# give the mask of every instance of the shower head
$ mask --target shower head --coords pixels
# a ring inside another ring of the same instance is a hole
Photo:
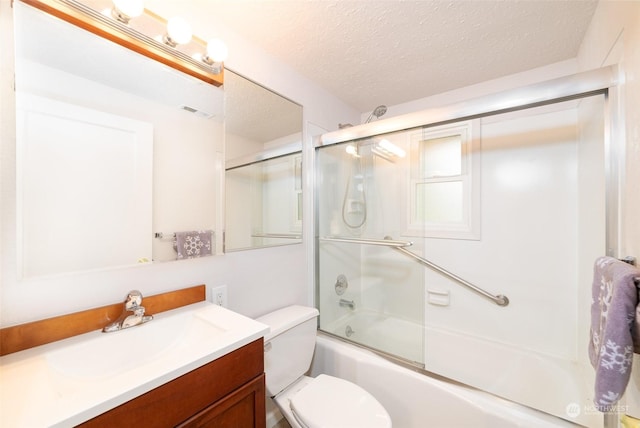
[[[369,123],[374,116],[378,118],[382,116],[386,113],[387,109],[388,108],[384,105],[380,105],[374,109],[370,115],[364,123]]]

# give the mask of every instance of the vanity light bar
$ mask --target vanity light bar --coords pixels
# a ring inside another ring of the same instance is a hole
[[[142,33],[83,4],[76,0],[19,0],[24,3],[34,7],[95,34],[194,77],[216,86],[221,86],[223,82],[223,68],[212,67],[201,61],[197,61],[190,56],[158,41]]]

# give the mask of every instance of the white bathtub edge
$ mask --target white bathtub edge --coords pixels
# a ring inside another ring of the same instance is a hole
[[[390,414],[394,422],[394,427],[403,428],[421,428],[425,426],[440,426],[444,423],[457,426],[489,427],[493,428],[504,427],[540,428],[577,427],[573,423],[539,411],[505,400],[482,391],[437,379],[417,372],[393,363],[369,351],[323,334],[319,333],[317,337],[316,352],[310,373],[311,377],[323,373],[343,378],[355,383],[366,389],[380,401]],[[397,393],[392,393],[394,382],[398,383],[396,392],[402,390],[412,390],[412,396],[408,399],[400,399]]]

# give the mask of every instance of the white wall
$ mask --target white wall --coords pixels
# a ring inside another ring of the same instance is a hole
[[[637,220],[640,207],[640,193],[637,185],[640,181],[640,170],[638,166],[640,162],[640,80],[638,76],[640,70],[640,2],[632,1],[604,1],[599,3],[588,31],[582,43],[578,58],[580,69],[585,70],[618,63],[620,74],[620,86],[621,93],[619,105],[625,120],[625,127],[622,131],[621,140],[626,142],[626,164],[622,165],[625,175],[622,192],[621,235],[621,256],[627,255],[640,256],[640,224]]]
[[[15,113],[13,88],[12,23],[10,2],[2,0],[0,4],[1,58],[0,102],[2,107],[0,121],[2,190],[1,194],[2,244],[2,280],[0,292],[0,323],[3,327],[120,301],[129,290],[136,288],[148,295],[204,283],[211,287],[227,283],[229,308],[249,316],[257,316],[286,304],[310,302],[308,259],[305,245],[297,245],[233,253],[224,256],[158,264],[127,269],[79,274],[39,280],[19,281],[15,275]],[[301,76],[290,68],[236,37],[223,35],[233,55],[228,64],[244,75],[303,105],[305,130],[316,125],[326,129],[336,129],[338,123],[358,120],[358,112]],[[193,17],[194,33],[206,39],[210,22],[202,17]],[[305,199],[311,198],[308,178]],[[309,223],[305,232],[307,241],[311,236]]]
[[[624,128],[619,130],[620,144],[623,155],[626,159],[621,166],[622,178],[620,199],[620,241],[617,256],[634,256],[640,258],[640,223],[637,216],[640,211],[640,151],[640,78],[640,42],[640,1],[600,1],[589,28],[583,40],[578,57],[579,68],[585,70],[618,63],[620,76],[618,105],[625,122]],[[634,368],[626,395],[628,414],[640,419],[640,355],[636,354],[633,363]]]

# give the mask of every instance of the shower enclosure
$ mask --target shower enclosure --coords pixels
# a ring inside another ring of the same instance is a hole
[[[400,240],[403,229],[398,194],[404,174],[404,162],[397,162],[391,154],[383,156],[377,154],[378,144],[373,138],[328,147],[318,152],[317,160],[319,176],[318,199],[320,209],[318,219],[320,269],[319,273],[319,302],[322,312],[321,329],[349,338],[353,341],[399,357],[423,366],[423,294],[424,268],[395,250],[409,247],[419,250],[420,243],[412,245],[408,239]],[[378,330],[388,327],[392,322],[398,334],[385,334]]]
[[[602,416],[589,410],[593,375],[586,356],[592,262],[601,254],[616,252],[616,234],[608,233],[615,218],[615,207],[606,199],[615,193],[615,164],[610,93],[612,70],[605,69],[448,108],[431,110],[326,134],[316,148],[316,288],[321,330],[432,373],[436,373],[548,413],[589,426],[602,426]],[[567,411],[575,403],[582,411]]]

